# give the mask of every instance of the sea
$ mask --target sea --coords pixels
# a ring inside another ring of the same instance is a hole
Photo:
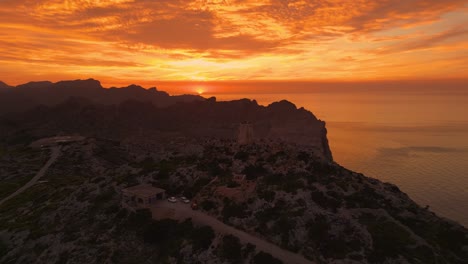
[[[203,96],[216,96],[218,101],[245,98],[255,99],[259,104],[267,105],[273,102],[285,99],[312,112],[317,118],[326,121],[329,142],[335,161],[346,168],[386,182],[393,183],[420,205],[428,208],[438,215],[456,221],[468,228],[468,87],[430,86],[418,85],[414,89],[407,85],[403,88],[396,84],[384,86],[344,87],[300,84],[302,88],[290,91],[276,88],[269,93],[267,88],[260,91],[245,89],[245,84],[240,92],[218,93],[212,92]]]

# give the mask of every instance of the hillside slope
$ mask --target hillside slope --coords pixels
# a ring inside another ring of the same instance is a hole
[[[441,218],[416,204],[395,186],[354,173],[315,155],[313,149],[279,141],[267,141],[241,147],[231,140],[185,141],[162,144],[152,152],[142,154],[138,146],[122,146],[116,141],[88,139],[82,142],[74,143],[62,147],[62,155],[43,178],[46,182],[35,185],[20,195],[0,206],[0,263],[142,263],[146,261],[160,263],[280,263],[249,245],[244,245],[234,236],[218,234],[208,227],[194,225],[189,221],[180,223],[170,220],[152,221],[148,212],[131,213],[120,207],[120,193],[123,188],[140,183],[150,183],[167,190],[169,195],[184,195],[200,203],[200,210],[230,225],[276,244],[287,250],[295,252],[317,263],[467,263],[468,230],[453,222]],[[244,180],[235,180],[240,173],[246,176]]]

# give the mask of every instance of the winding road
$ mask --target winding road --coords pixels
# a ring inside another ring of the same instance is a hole
[[[269,242],[225,224],[222,222],[200,211],[192,210],[189,205],[180,203],[172,203],[165,201],[160,201],[150,208],[155,219],[167,218],[167,217],[179,220],[184,220],[191,217],[193,223],[200,225],[207,225],[213,228],[216,232],[224,234],[231,234],[238,237],[242,243],[250,243],[256,246],[256,251],[263,251],[282,261],[286,264],[309,264],[314,263],[300,255],[281,248]]]
[[[5,202],[20,194],[30,187],[37,183],[38,180],[45,174],[48,169],[57,159],[60,155],[61,154],[60,147],[61,146],[55,146],[51,147],[51,156],[47,162],[32,179],[20,188],[10,195],[0,201],[0,206]]]

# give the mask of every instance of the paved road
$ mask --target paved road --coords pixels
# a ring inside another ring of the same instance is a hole
[[[30,187],[37,183],[38,180],[45,174],[48,169],[57,159],[60,155],[60,146],[55,146],[51,148],[51,156],[49,160],[46,163],[32,179],[23,186],[13,193],[7,197],[0,201],[0,206],[5,202],[9,200],[23,192]]]
[[[314,263],[300,255],[283,249],[271,243],[235,228],[227,225],[220,221],[200,211],[192,210],[189,205],[180,203],[170,203],[166,201],[160,201],[152,208],[153,217],[156,218],[168,217],[180,220],[191,218],[194,223],[201,225],[207,225],[212,227],[216,232],[224,234],[231,234],[239,238],[242,243],[250,243],[256,246],[257,251],[263,251],[270,254],[276,258],[281,260],[286,264],[309,264]]]

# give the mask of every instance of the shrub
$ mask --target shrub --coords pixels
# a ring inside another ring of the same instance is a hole
[[[262,251],[260,252],[254,256],[252,263],[257,264],[282,264],[283,262],[275,258],[270,254],[269,254]]]
[[[246,212],[244,210],[245,206],[241,205],[238,204],[229,200],[225,199],[224,204],[224,206],[222,212],[223,217],[225,221],[229,220],[229,218],[234,217],[242,218],[246,216]]]
[[[297,159],[306,163],[308,163],[311,158],[310,154],[306,152],[302,151],[298,154]]]
[[[242,161],[245,162],[247,161],[249,157],[249,153],[248,153],[244,151],[241,151],[237,152],[234,156],[234,158]]]
[[[159,163],[158,167],[159,171],[158,172],[158,178],[161,179],[167,179],[170,175],[172,173],[176,170],[177,166],[173,161],[163,160]]]
[[[330,224],[328,223],[328,219],[323,215],[317,215],[313,221],[308,222],[307,226],[308,228],[308,234],[311,239],[317,244],[322,240],[326,239],[328,235],[328,231],[330,228]]]
[[[266,174],[267,172],[267,171],[261,164],[258,164],[254,165],[250,165],[245,168],[242,173],[246,175],[246,179],[249,180],[254,180]]]
[[[336,210],[341,204],[342,203],[341,200],[336,199],[332,197],[330,197],[326,195],[322,192],[318,190],[311,192],[311,197],[313,201],[321,207],[325,209],[329,209]]]
[[[212,242],[215,236],[215,234],[212,228],[207,226],[203,226],[205,227],[195,228],[192,233],[191,238],[193,242],[193,246],[194,250],[198,250],[201,249],[205,250],[208,249]]]
[[[209,211],[216,208],[217,207],[215,202],[210,200],[206,200],[202,201],[200,205],[203,210],[208,211]]]
[[[260,199],[264,199],[265,201],[270,202],[274,201],[276,193],[274,191],[266,190],[265,191],[259,192],[258,195]]]
[[[264,182],[268,185],[278,185],[282,183],[283,179],[285,176],[282,174],[277,173],[275,174],[270,174],[264,177]]]
[[[4,243],[1,239],[0,242],[0,257],[1,257],[7,254],[8,252],[8,247],[6,243]]]
[[[236,237],[232,235],[227,235],[223,237],[223,238],[220,250],[220,254],[223,258],[228,260],[232,263],[239,263],[241,260],[241,252],[242,246],[241,246],[239,238]]]
[[[248,243],[245,247],[242,252],[242,255],[244,259],[247,259],[250,254],[255,252],[256,246],[250,243]]]
[[[187,187],[184,191],[184,196],[191,198],[193,197],[203,188],[210,182],[210,179],[208,178],[199,178],[199,179],[195,181],[195,182],[192,187]]]
[[[387,257],[393,258],[399,255],[405,255],[406,247],[412,244],[415,242],[407,231],[394,222],[382,217],[379,218],[371,214],[362,214],[359,218],[359,220],[363,225],[367,226],[367,229],[372,236],[373,244],[373,250],[368,257],[371,262],[377,262],[384,261]]]
[[[128,220],[128,225],[131,226],[144,226],[151,222],[152,218],[152,215],[150,210],[148,209],[140,209],[135,212],[136,213],[131,213]]]
[[[230,181],[227,183],[227,187],[230,188],[235,188],[240,186],[240,184],[234,181]]]

